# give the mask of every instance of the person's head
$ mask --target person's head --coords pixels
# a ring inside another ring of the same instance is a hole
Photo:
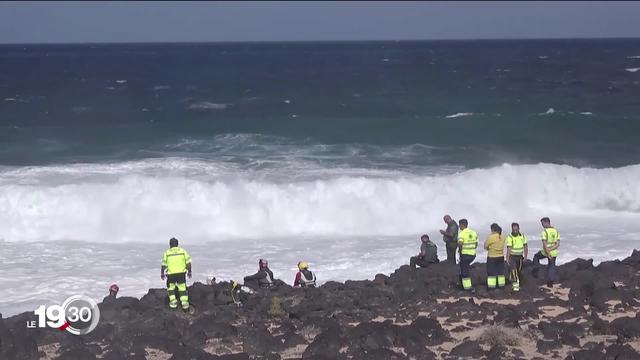
[[[429,240],[430,242],[429,236],[427,234],[423,234],[421,237],[421,241],[424,243],[428,242]]]
[[[309,266],[308,263],[304,262],[305,261],[300,261],[298,264],[298,268],[300,271],[304,270],[308,270]]]
[[[450,215],[449,216],[448,214],[443,217],[444,222],[447,224],[451,223],[453,221]]]
[[[177,247],[179,242],[178,243],[178,239],[175,238],[171,238],[169,243],[171,248],[176,247]]]
[[[512,232],[512,234],[516,235],[520,233],[520,229],[519,224],[514,222],[514,223],[511,224]]]
[[[501,234],[502,232],[502,230],[500,226],[496,223],[492,223],[490,226],[491,231],[495,233]]]
[[[540,221],[543,228],[546,228],[551,226],[551,223],[549,218],[547,217],[543,217]]]
[[[117,294],[119,290],[119,289],[118,285],[114,283],[109,288],[109,295],[114,296],[114,298]]]
[[[264,269],[268,268],[268,261],[264,259],[259,259],[259,269]]]
[[[460,219],[459,222],[459,227],[460,229],[464,229],[468,227],[468,223],[467,219]]]

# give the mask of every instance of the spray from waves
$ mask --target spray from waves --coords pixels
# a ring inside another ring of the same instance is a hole
[[[447,212],[466,217],[476,223],[485,222],[536,219],[542,215],[571,214],[590,216],[623,212],[636,217],[640,211],[640,189],[636,181],[640,176],[640,165],[611,169],[595,169],[546,164],[532,165],[504,165],[495,168],[471,170],[454,174],[433,176],[415,176],[400,174],[396,177],[342,176],[318,177],[314,180],[281,183],[247,178],[242,172],[231,178],[193,178],[186,173],[168,171],[164,175],[122,174],[103,178],[96,174],[87,181],[75,174],[59,173],[59,177],[74,176],[74,181],[48,184],[42,181],[0,182],[0,227],[3,231],[1,237],[9,241],[35,241],[65,239],[101,242],[154,241],[175,233],[196,240],[220,240],[234,238],[288,237],[303,236],[355,236],[416,234],[424,228],[440,226],[440,215]]]

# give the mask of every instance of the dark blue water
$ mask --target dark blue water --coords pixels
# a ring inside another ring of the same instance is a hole
[[[366,166],[393,166],[398,163],[484,167],[504,163],[532,163],[545,162],[595,167],[618,166],[640,163],[640,72],[631,72],[640,65],[640,40],[579,40],[525,41],[501,41],[223,44],[40,45],[0,46],[0,165],[39,165],[57,163],[116,161],[171,156],[211,158],[226,156],[229,161],[242,161],[246,153],[258,158],[261,151],[290,154],[291,150],[314,148],[313,157],[344,160],[355,155]],[[239,134],[251,134],[250,140],[229,143],[228,139]]]

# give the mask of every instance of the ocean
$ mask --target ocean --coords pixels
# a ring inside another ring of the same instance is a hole
[[[404,42],[54,45],[0,45],[0,278],[6,289],[0,300],[0,311],[5,317],[80,293],[100,300],[111,283],[118,283],[122,296],[142,296],[149,287],[163,287],[159,272],[162,253],[174,235],[193,256],[194,281],[239,279],[256,271],[258,258],[267,258],[276,276],[292,283],[298,260],[308,261],[320,281],[372,278],[377,273],[390,273],[419,251],[419,236],[426,232],[438,244],[441,259],[445,253],[439,232],[444,214],[466,219],[484,240],[493,221],[507,230],[516,220],[530,239],[531,253],[539,249],[540,217],[549,216],[562,235],[559,263],[579,257],[601,260],[627,257],[640,238],[640,40],[450,41]]]

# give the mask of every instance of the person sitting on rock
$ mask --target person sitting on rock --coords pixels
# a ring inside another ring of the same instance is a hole
[[[296,287],[316,287],[316,278],[315,274],[308,269],[309,267],[308,263],[303,261],[298,262],[298,268],[299,270],[296,275],[293,286]]]
[[[113,283],[109,288],[109,294],[105,297],[103,299],[103,303],[106,302],[115,301],[118,293],[119,292],[119,288],[117,284]]]
[[[410,266],[413,270],[418,266],[422,267],[426,267],[430,264],[435,264],[440,262],[437,255],[437,245],[430,240],[428,235],[425,234],[421,236],[421,246],[420,251],[417,255],[410,258]]]
[[[175,292],[177,286],[181,305],[183,310],[188,310],[190,305],[187,291],[186,276],[192,278],[191,258],[187,251],[178,246],[178,240],[175,238],[170,238],[170,248],[164,253],[161,268],[161,280],[167,279],[167,288],[169,300],[169,307],[173,309],[177,309],[178,301]]]
[[[268,266],[268,261],[264,259],[259,259],[259,268],[258,272],[253,275],[248,276],[244,277],[244,285],[255,290],[259,288],[271,288],[274,284],[275,281],[273,273]]]

